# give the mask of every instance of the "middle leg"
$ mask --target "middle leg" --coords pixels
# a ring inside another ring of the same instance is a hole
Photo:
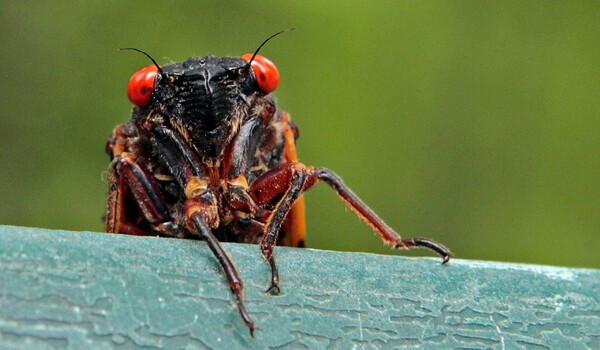
[[[328,169],[308,167],[299,162],[289,162],[273,168],[256,179],[250,186],[249,190],[251,196],[259,207],[263,207],[275,204],[271,216],[267,219],[262,239],[260,243],[261,253],[270,266],[272,271],[271,285],[267,291],[275,294],[279,293],[279,276],[273,253],[279,232],[284,221],[294,203],[301,195],[305,191],[311,188],[318,182],[322,181],[328,184],[357,216],[374,230],[386,244],[395,249],[408,249],[416,247],[421,247],[434,251],[442,257],[442,265],[450,260],[450,251],[440,243],[424,238],[403,239],[381,219],[348,188],[337,175]]]
[[[292,209],[295,202],[302,194],[306,185],[308,169],[305,165],[299,162],[291,162],[279,166],[272,169],[264,174],[250,185],[250,194],[254,199],[258,206],[265,206],[276,202],[271,214],[266,222],[262,238],[260,242],[261,254],[271,268],[271,284],[267,292],[273,294],[280,294],[279,281],[279,275],[273,252],[281,228],[287,216]]]

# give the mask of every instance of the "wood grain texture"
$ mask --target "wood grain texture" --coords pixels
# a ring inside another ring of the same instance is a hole
[[[261,258],[257,245],[224,244],[225,249],[236,264],[245,282],[247,305],[256,323],[256,338],[251,338],[238,313],[222,273],[207,247],[200,241],[48,230],[6,226],[0,226],[0,349],[99,349],[122,348],[173,349],[215,349],[247,347],[260,349],[395,348],[439,349],[444,348],[480,349],[600,349],[600,271],[474,261],[454,260],[442,267],[437,259],[280,248],[276,252],[282,278],[282,296],[271,296],[264,293],[269,283],[269,268]]]

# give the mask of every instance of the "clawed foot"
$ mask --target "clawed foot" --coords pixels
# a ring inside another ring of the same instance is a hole
[[[266,294],[267,293],[271,295],[279,295],[281,291],[279,285],[276,283],[272,283],[270,287],[266,290]]]

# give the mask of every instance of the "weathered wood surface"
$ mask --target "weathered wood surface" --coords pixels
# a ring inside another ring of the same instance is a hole
[[[454,260],[442,267],[438,259],[335,252],[306,249],[277,248],[276,253],[282,277],[282,296],[271,296],[264,293],[269,281],[269,271],[255,245],[223,244],[245,280],[247,305],[256,323],[255,338],[251,338],[238,313],[220,269],[203,242],[197,241],[0,226],[0,349],[61,349],[145,348],[150,349],[259,348],[285,349],[356,348],[409,348],[430,349],[453,348],[488,349],[600,349],[600,271],[474,261]]]

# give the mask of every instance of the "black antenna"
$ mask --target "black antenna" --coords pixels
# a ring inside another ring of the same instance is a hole
[[[254,59],[262,47],[270,40],[276,36],[277,36],[285,32],[289,32],[290,31],[295,30],[295,28],[290,28],[278,32],[272,35],[265,40],[263,42],[256,50],[247,64],[247,67],[249,67],[251,63]]]
[[[157,68],[160,74],[163,75],[163,72],[160,66],[149,54],[142,50],[136,48],[128,47],[126,48],[120,48],[119,50],[121,51],[126,50],[130,50],[138,52],[143,54],[150,59]]]

